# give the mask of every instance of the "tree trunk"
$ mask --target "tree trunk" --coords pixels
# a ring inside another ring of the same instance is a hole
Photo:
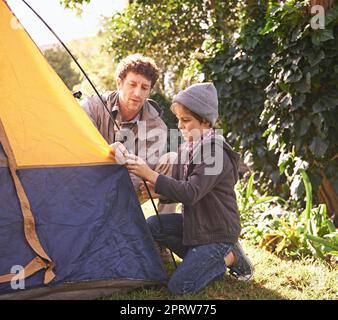
[[[323,172],[322,173],[322,181],[318,191],[318,195],[319,203],[325,203],[327,207],[329,213],[334,220],[334,223],[337,228],[338,226],[338,196],[335,191],[332,185]]]
[[[335,1],[336,0],[310,0],[310,2],[309,6],[311,10],[311,7],[315,5],[319,5],[323,6],[325,10],[333,6]]]

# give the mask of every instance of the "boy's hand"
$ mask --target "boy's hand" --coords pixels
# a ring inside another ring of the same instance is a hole
[[[152,198],[159,198],[159,194],[155,193],[154,188],[155,188],[153,184],[149,182],[146,182],[146,183],[151,194]],[[143,198],[148,199],[150,198],[147,190],[144,184],[142,183],[140,186],[140,190]]]
[[[110,155],[114,157],[117,163],[123,165],[126,163],[126,156],[128,155],[128,151],[123,144],[119,142],[116,142],[112,144],[111,143],[110,148],[111,148]]]
[[[143,159],[133,154],[127,154],[125,157],[126,161],[126,165],[125,165],[129,172],[134,174],[137,176],[147,180],[154,184],[155,184],[157,178],[159,174],[151,169],[146,163]]]

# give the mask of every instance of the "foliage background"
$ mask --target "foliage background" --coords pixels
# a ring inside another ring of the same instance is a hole
[[[292,207],[305,207],[305,190],[300,173],[300,169],[306,169],[313,187],[315,203],[326,203],[330,214],[338,213],[337,151],[338,121],[338,6],[334,0],[321,0],[301,1],[291,0],[277,1],[259,0],[213,1],[197,0],[161,1],[131,0],[125,11],[107,17],[99,35],[103,42],[103,47],[115,64],[123,57],[130,53],[138,52],[154,57],[162,70],[162,76],[156,89],[156,96],[167,102],[177,90],[197,81],[212,81],[217,87],[220,104],[220,119],[217,125],[224,129],[226,138],[243,155],[243,159],[256,174],[256,185],[262,193],[278,194],[289,201]],[[318,4],[325,7],[325,29],[311,29],[311,7]],[[62,0],[66,7],[81,8],[82,0]],[[93,72],[99,68],[93,64]]]
[[[75,85],[79,84],[81,75],[72,67],[72,59],[66,51],[58,46],[54,46],[44,50],[43,53],[45,57],[49,63],[57,73],[63,80],[69,90],[72,90]]]

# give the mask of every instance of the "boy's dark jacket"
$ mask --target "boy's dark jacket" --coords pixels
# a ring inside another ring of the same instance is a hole
[[[183,172],[183,164],[174,164],[172,177],[161,175],[157,179],[154,191],[176,202],[181,202],[184,206],[184,210],[183,245],[192,246],[217,242],[229,242],[233,243],[237,242],[241,229],[234,187],[238,179],[238,174],[239,154],[233,151],[231,147],[227,144],[222,136],[217,136],[211,139],[206,139],[202,144],[204,147],[207,143],[211,143],[214,154],[209,155],[209,159],[203,159],[197,164],[189,164],[187,177],[184,181]],[[213,156],[219,162],[221,170],[217,170],[218,174],[206,174],[205,169],[211,169],[216,163],[209,163]],[[178,159],[181,159],[182,149],[178,154]]]

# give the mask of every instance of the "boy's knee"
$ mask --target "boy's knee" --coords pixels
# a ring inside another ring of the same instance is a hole
[[[185,281],[180,278],[176,277],[175,276],[172,276],[168,283],[168,289],[172,294],[179,295],[188,294],[196,292],[196,287],[194,282],[192,281]]]
[[[146,221],[148,226],[150,229],[152,234],[155,235],[159,233],[160,229],[159,220],[158,222],[158,217],[154,215],[154,216],[149,217]]]
[[[174,276],[172,277],[171,277],[168,283],[168,290],[173,294],[179,295],[184,293],[183,292],[182,282],[177,280]]]

